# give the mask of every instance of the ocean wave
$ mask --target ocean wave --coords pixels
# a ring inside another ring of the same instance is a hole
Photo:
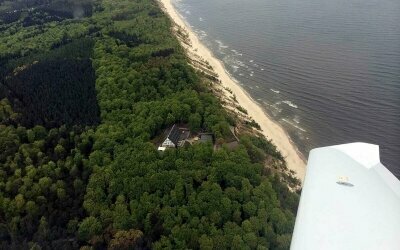
[[[272,105],[271,106],[272,108],[279,113],[281,113],[283,109],[280,108],[276,106]]]
[[[297,110],[298,106],[290,101],[286,100],[281,102],[284,103],[291,107],[296,108]]]
[[[243,54],[238,52],[237,50],[233,49],[230,51],[233,52],[235,56],[243,56]]]
[[[202,35],[207,33],[203,30],[198,29],[194,29],[194,32],[199,35]],[[190,26],[193,27],[195,26]]]
[[[247,66],[244,64],[245,63],[239,60],[238,59],[236,63],[240,66],[245,67]]]
[[[264,101],[263,100],[263,104],[267,107],[274,109],[270,111],[274,112],[272,113],[276,113],[276,112],[280,113],[282,112],[282,108],[279,108],[276,104],[272,104],[274,105],[268,103]]]
[[[281,92],[279,90],[269,89],[273,92],[279,94]]]
[[[200,39],[201,40],[202,40],[209,35],[203,30],[195,30],[195,32],[198,36]]]
[[[223,48],[224,49],[230,47],[226,45],[223,43],[223,42],[219,40],[215,40],[215,41],[218,45],[219,49]]]
[[[232,69],[233,67],[233,72],[237,72],[237,71],[240,67],[236,65],[231,65]]]
[[[282,118],[282,122],[283,121],[289,124],[299,130],[303,132],[308,132],[306,130],[295,124],[291,122],[284,118]]]

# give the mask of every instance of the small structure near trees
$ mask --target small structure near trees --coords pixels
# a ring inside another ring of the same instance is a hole
[[[160,151],[165,151],[166,148],[175,148],[183,146],[185,142],[189,137],[190,136],[190,132],[188,129],[184,128],[180,128],[175,125],[177,124],[174,124],[167,136],[158,149]]]
[[[210,143],[214,144],[214,137],[212,133],[200,133],[199,136],[199,142],[204,143],[212,142]]]

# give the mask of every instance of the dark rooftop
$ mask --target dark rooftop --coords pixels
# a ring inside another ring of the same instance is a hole
[[[213,135],[211,134],[201,134],[200,137],[200,142],[213,142]]]
[[[181,133],[179,129],[176,125],[173,125],[173,126],[170,131],[167,137],[168,138],[176,145],[178,144],[179,139],[181,135]]]

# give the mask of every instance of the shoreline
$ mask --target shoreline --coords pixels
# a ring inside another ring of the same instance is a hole
[[[304,157],[290,138],[287,132],[282,127],[282,126],[272,119],[265,111],[240,85],[229,73],[224,66],[222,61],[215,57],[211,50],[203,44],[188,24],[175,8],[171,0],[159,0],[164,10],[172,20],[176,24],[186,30],[191,46],[184,46],[191,53],[207,61],[219,78],[223,87],[231,90],[240,105],[247,110],[249,116],[260,125],[262,134],[273,143],[285,158],[288,169],[294,171],[297,178],[303,183],[305,175],[306,163]]]

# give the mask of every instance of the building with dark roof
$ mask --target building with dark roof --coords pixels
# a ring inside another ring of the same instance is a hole
[[[210,142],[213,143],[214,141],[213,134],[209,133],[201,133],[199,136],[199,142],[204,143]]]
[[[180,139],[181,133],[178,127],[174,124],[170,131],[168,135],[162,144],[161,147],[166,147],[173,148],[178,146],[178,143]]]

